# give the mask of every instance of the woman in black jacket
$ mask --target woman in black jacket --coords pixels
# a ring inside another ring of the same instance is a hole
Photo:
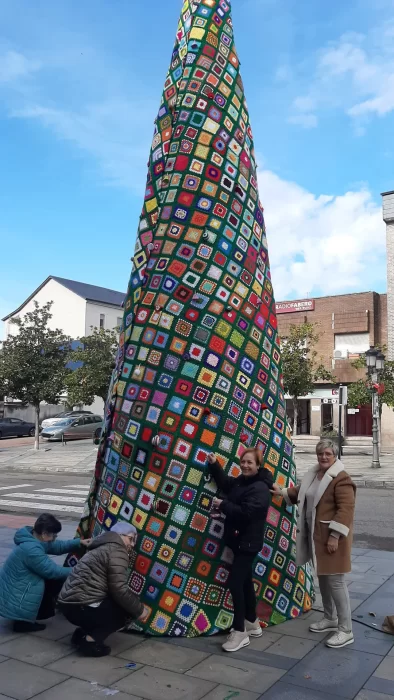
[[[272,474],[266,469],[261,467],[261,455],[257,449],[248,449],[243,453],[240,463],[242,475],[236,478],[226,476],[215,455],[211,453],[208,458],[210,472],[224,498],[213,498],[213,508],[225,514],[225,541],[235,554],[228,585],[233,599],[234,615],[233,628],[223,647],[223,651],[234,652],[250,644],[249,636],[258,637],[263,633],[256,617],[256,599],[252,577],[254,559],[263,546],[265,523],[270,502],[270,492],[273,482]]]

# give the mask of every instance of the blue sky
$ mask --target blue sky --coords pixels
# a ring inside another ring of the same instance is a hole
[[[182,0],[115,0],[55,0],[17,0],[0,4],[0,307],[0,316],[16,308],[50,273],[124,291],[127,287],[151,139]],[[261,200],[265,208],[273,278],[277,299],[375,289],[385,291],[385,254],[380,192],[394,188],[394,0],[356,0],[300,3],[295,0],[233,0],[233,22],[258,157]]]

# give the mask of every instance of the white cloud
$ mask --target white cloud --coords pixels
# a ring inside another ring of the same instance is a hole
[[[40,69],[41,65],[39,61],[31,60],[27,58],[22,54],[16,51],[8,50],[3,52],[3,54],[0,58],[0,83],[11,83],[27,77]]]
[[[297,114],[288,118],[287,122],[294,124],[299,125],[307,129],[316,128],[318,124],[318,119],[316,115],[312,113],[305,113],[301,114]]]
[[[357,135],[363,133],[358,122],[374,116],[382,117],[394,111],[394,22],[389,22],[383,26],[372,28],[367,35],[350,32],[343,35],[335,42],[331,42],[316,54],[312,71],[312,79],[308,74],[308,89],[305,94],[298,97],[293,101],[290,121],[304,126],[312,123],[311,116],[324,109],[342,109],[356,122],[355,126]]]
[[[385,278],[385,231],[381,209],[376,203],[367,189],[346,192],[342,195],[315,195],[295,183],[284,180],[270,170],[260,170],[259,175],[260,198],[266,205],[265,214],[268,242],[275,295],[278,300],[309,295],[334,294],[351,291],[372,289]]]
[[[135,101],[109,99],[100,103],[89,105],[74,111],[61,108],[52,108],[40,105],[32,105],[12,112],[12,117],[36,120],[43,126],[52,130],[58,138],[71,142],[79,151],[92,156],[97,163],[107,184],[125,187],[140,194],[146,184],[141,174],[146,168],[149,141],[153,131],[153,121],[154,107],[145,101],[142,105]],[[140,139],[135,139],[135,133],[140,133]]]
[[[106,184],[125,187],[141,194],[145,184],[141,174],[146,168],[147,156],[153,132],[153,122],[158,106],[157,100],[150,100],[145,90],[138,89],[138,83],[133,76],[128,76],[126,88],[121,77],[102,56],[86,45],[82,54],[77,47],[70,46],[63,52],[42,51],[41,60],[30,60],[23,52],[11,50],[0,52],[0,93],[8,117],[35,121],[44,128],[50,130],[59,139],[70,142],[79,153],[92,157]],[[56,81],[51,72],[56,70]]]

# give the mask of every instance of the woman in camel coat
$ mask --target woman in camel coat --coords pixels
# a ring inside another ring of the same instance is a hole
[[[338,452],[336,444],[330,440],[321,440],[316,447],[318,463],[305,476],[301,485],[284,489],[275,484],[272,491],[276,495],[282,495],[288,505],[298,505],[297,542],[296,562],[299,567],[311,560],[317,574],[324,608],[324,619],[311,625],[310,630],[317,633],[336,632],[326,643],[328,647],[337,648],[354,643],[352,626],[350,600],[344,574],[351,572],[351,556],[356,488],[337,456]]]

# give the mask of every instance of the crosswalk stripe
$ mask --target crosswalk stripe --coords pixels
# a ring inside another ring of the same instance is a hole
[[[10,486],[0,487],[0,491],[12,490],[29,487],[33,485],[31,484],[19,484],[21,485],[16,485]]]
[[[80,495],[82,496],[86,494],[87,495],[89,491],[89,489],[87,488],[83,490],[71,489],[59,489],[46,488],[42,489],[36,489],[35,492],[45,493],[52,494],[69,494]]]
[[[90,481],[89,484],[80,484],[76,485],[71,484],[63,485],[67,488],[75,488],[90,489]]]
[[[13,494],[7,494],[9,498],[20,498],[42,500],[47,500],[63,502],[75,503],[79,503],[84,504],[86,499],[83,497],[79,498],[72,496],[66,496],[52,495],[36,493],[31,494],[27,493],[17,493]]]
[[[74,507],[75,506],[62,505],[54,503],[47,503],[39,502],[41,503],[32,502],[26,503],[26,501],[17,501],[2,499],[0,499],[0,506],[9,506],[23,508],[27,508],[37,510],[59,511],[66,512],[80,513],[82,509]]]

